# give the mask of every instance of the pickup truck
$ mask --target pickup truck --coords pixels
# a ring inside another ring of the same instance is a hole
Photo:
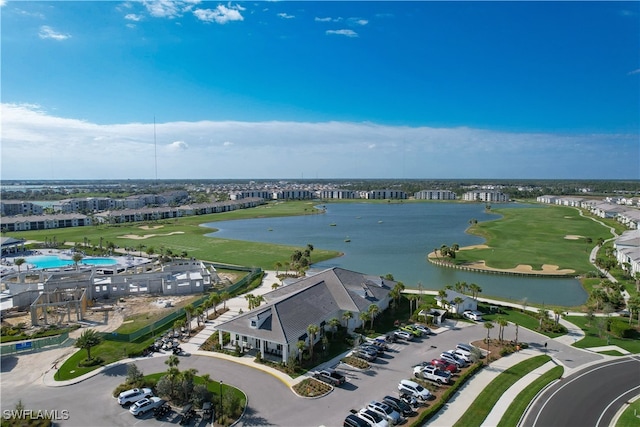
[[[436,382],[439,384],[448,384],[450,381],[451,373],[447,371],[443,371],[439,369],[435,366],[419,366],[414,367],[414,374],[416,377],[425,379]]]
[[[341,373],[337,371],[333,370],[322,370],[314,373],[314,378],[334,386],[338,386],[346,382],[346,377]]]

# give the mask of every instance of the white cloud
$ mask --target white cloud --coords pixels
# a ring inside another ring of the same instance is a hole
[[[153,123],[99,124],[51,115],[37,105],[1,104],[2,151],[1,162],[2,179],[70,179],[153,178],[157,143],[158,176],[163,179],[242,178],[278,178],[298,176],[303,166],[306,175],[324,178],[392,178],[401,176],[409,178],[569,178],[622,179],[640,176],[637,160],[640,156],[636,135],[610,134],[563,135],[536,133],[515,133],[468,128],[445,128],[398,126],[348,122],[296,122],[278,121],[262,122],[210,121],[157,123],[155,141]],[[29,147],[29,168],[24,167],[25,147]],[[598,168],[585,168],[584,164],[598,164]]]
[[[41,26],[38,34],[40,38],[45,39],[51,39],[59,41],[65,40],[71,37],[71,35],[67,34],[60,33],[56,31],[52,28],[48,26]]]
[[[354,22],[355,24],[363,26],[368,24],[369,21],[364,19],[355,19]]]
[[[127,20],[133,21],[136,22],[140,21],[142,18],[142,16],[137,14],[135,14],[131,13],[133,14],[128,14],[123,17]]]
[[[187,143],[183,141],[175,141],[173,142],[167,146],[170,151],[184,151],[188,149],[189,147]]]
[[[279,13],[276,15],[284,19],[291,19],[295,18],[295,15],[290,15],[286,13]]]
[[[320,17],[316,17],[313,19],[317,22],[338,22],[342,21],[343,18],[340,17],[336,18],[326,17],[322,18]]]
[[[192,12],[196,17],[198,19],[205,22],[215,22],[219,24],[225,24],[230,21],[240,21],[245,20],[240,12],[246,10],[239,5],[231,6],[227,7],[223,5],[219,5],[214,9],[197,9]]]
[[[629,75],[640,74],[640,69],[635,69],[637,70],[634,70],[628,73]]]
[[[142,2],[149,14],[154,17],[159,18],[166,18],[171,19],[180,17],[185,13],[191,11],[195,5],[199,4],[201,0],[143,0]]]
[[[2,7],[6,5],[6,0],[0,0],[0,7]]]
[[[328,35],[341,35],[349,37],[358,37],[358,35],[355,31],[348,29],[343,29],[339,30],[327,30],[326,33]]]

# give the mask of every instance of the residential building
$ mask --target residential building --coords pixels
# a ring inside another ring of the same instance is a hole
[[[422,190],[414,194],[415,199],[428,200],[456,200],[456,193],[448,190]]]
[[[350,312],[352,316],[345,325],[350,331],[363,323],[359,318],[360,313],[368,311],[371,305],[376,305],[380,313],[388,307],[390,300],[389,293],[397,283],[378,276],[373,276],[338,268],[332,268],[307,277],[263,295],[267,303],[218,326],[221,343],[225,331],[231,335],[231,347],[237,346],[249,350],[254,349],[265,355],[269,354],[276,355],[283,363],[287,363],[290,357],[299,357],[297,342],[302,341],[308,346],[317,343],[329,328],[329,321],[335,317],[344,324],[343,316],[345,312]],[[308,325],[318,325],[319,333],[310,338],[307,331]]]

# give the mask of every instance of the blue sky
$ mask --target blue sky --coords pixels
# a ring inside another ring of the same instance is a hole
[[[150,2],[14,2],[0,0],[2,64],[2,179],[65,179],[154,178],[156,161],[158,178],[176,179],[291,178],[529,178],[640,179],[640,8],[638,2],[213,2],[163,0]]]

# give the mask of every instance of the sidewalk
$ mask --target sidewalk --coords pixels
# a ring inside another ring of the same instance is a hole
[[[483,369],[476,374],[456,392],[453,398],[439,411],[437,416],[429,420],[429,425],[439,426],[445,427],[454,425],[468,409],[475,399],[488,385],[493,380],[501,373],[520,362],[543,353],[539,351],[530,349],[526,349],[521,351],[499,359]],[[491,419],[496,421],[489,422],[489,416],[483,425],[491,425],[495,426],[507,409],[519,391],[511,391],[517,385],[519,389],[523,389],[528,385],[537,377],[531,373],[520,380],[504,393],[489,415]],[[536,372],[545,367],[551,362],[536,370]]]

